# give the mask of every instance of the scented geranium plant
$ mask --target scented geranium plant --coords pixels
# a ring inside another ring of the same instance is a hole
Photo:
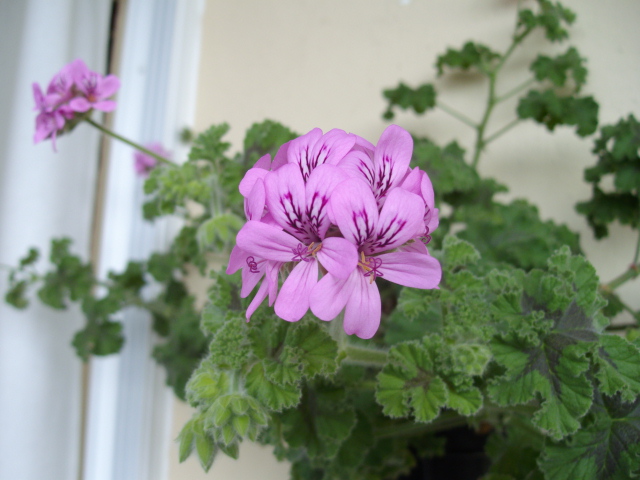
[[[469,155],[455,142],[442,146],[390,124],[375,143],[339,129],[298,134],[271,120],[250,127],[241,153],[229,154],[225,125],[214,126],[196,137],[186,162],[174,165],[159,144],[144,148],[109,131],[91,117],[98,111],[112,111],[118,82],[114,76],[100,76],[78,60],[62,69],[45,91],[34,86],[37,115],[35,141],[55,140],[83,121],[137,148],[136,169],[146,177],[144,215],[150,221],[164,215],[183,216],[183,226],[168,250],[97,280],[90,265],[71,252],[69,239],[53,239],[50,256],[51,269],[41,274],[35,266],[40,253],[33,248],[10,273],[6,301],[21,309],[28,305],[27,291],[35,287],[40,301],[56,309],[78,301],[87,320],[72,342],[81,358],[118,352],[124,340],[116,313],[130,305],[149,310],[162,341],[152,354],[167,370],[167,381],[196,411],[179,436],[181,461],[194,452],[207,470],[220,452],[235,458],[244,439],[271,445],[277,458],[291,462],[291,479],[395,479],[408,472],[419,462],[434,462],[448,451],[447,432],[460,427],[480,438],[485,452],[473,479],[625,479],[640,474],[640,314],[616,293],[619,287],[639,276],[640,243],[629,253],[630,268],[603,284],[580,248],[577,233],[540,217],[536,208],[524,200],[501,203],[495,196],[507,188],[476,170],[487,145],[524,121],[536,121],[550,130],[569,125],[582,137],[593,136],[595,165],[585,171],[585,180],[593,185],[593,197],[576,205],[601,239],[613,221],[640,229],[640,125],[632,115],[598,130],[598,103],[580,93],[588,75],[584,60],[573,46],[558,56],[537,55],[530,63],[530,79],[512,91],[500,92],[499,78],[512,53],[537,30],[551,42],[565,41],[576,15],[555,1],[537,0],[532,8],[519,8],[511,42],[502,53],[472,41],[437,58],[438,74],[474,70],[489,85],[484,112],[478,122],[442,103],[432,83],[413,87],[402,84],[383,92],[389,104],[383,116],[391,120],[399,108],[422,114],[438,107],[473,128],[477,137]],[[208,302],[199,312],[183,280],[189,264],[211,279]],[[486,131],[494,109],[519,94],[514,120],[494,132]],[[209,267],[209,252],[228,252],[230,260],[221,272]],[[142,293],[149,283],[160,293],[152,299]],[[462,478],[452,469],[443,478]]]

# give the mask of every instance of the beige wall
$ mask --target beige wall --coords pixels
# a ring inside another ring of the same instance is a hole
[[[458,47],[471,38],[501,51],[507,47],[515,18],[516,0],[243,0],[208,0],[205,19],[196,127],[200,131],[212,123],[227,121],[232,127],[230,138],[239,149],[244,130],[252,123],[271,117],[302,133],[312,128],[340,128],[365,136],[375,143],[386,124],[380,118],[385,106],[380,90],[396,85],[399,80],[414,85],[435,79],[434,59],[449,46]],[[605,281],[623,271],[631,261],[635,237],[622,228],[612,228],[613,238],[596,244],[583,219],[573,211],[575,202],[589,197],[589,187],[581,181],[584,167],[593,163],[590,141],[579,140],[570,130],[561,128],[551,135],[541,126],[525,123],[491,145],[481,164],[481,170],[510,186],[512,192],[508,197],[525,197],[539,205],[544,218],[553,218],[583,232],[583,245]],[[640,115],[640,3],[636,0],[565,0],[561,2],[579,13],[571,41],[589,61],[589,83],[584,93],[594,95],[601,105],[601,122],[608,123],[634,111]],[[288,479],[286,466],[274,462],[267,452],[245,445],[238,462],[220,457],[207,478],[224,479]],[[457,139],[469,149],[474,135],[469,128],[439,111],[420,118],[405,113],[396,117],[395,123],[442,143]],[[463,74],[438,83],[443,101],[478,119],[482,107],[481,96],[486,86]],[[532,37],[509,64],[499,90],[506,91],[524,79],[529,55],[545,43],[539,35]],[[198,465],[171,466],[172,480],[201,478]],[[499,107],[488,131],[501,127],[513,118],[514,103]],[[640,307],[639,282],[625,286],[622,292],[630,304]],[[176,418],[179,424],[183,411],[179,408]],[[554,50],[567,49],[565,43]]]

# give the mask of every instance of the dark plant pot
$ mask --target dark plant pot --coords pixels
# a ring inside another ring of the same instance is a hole
[[[444,455],[440,457],[428,458],[419,458],[416,466],[408,475],[402,476],[397,480],[476,480],[488,472],[490,460],[483,450],[488,435],[479,433],[467,427],[459,427],[437,434],[441,437],[445,437],[447,441]]]

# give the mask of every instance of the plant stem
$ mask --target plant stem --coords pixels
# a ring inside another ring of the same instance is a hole
[[[438,100],[437,106],[443,111],[467,125],[475,129],[478,129],[478,124],[465,115],[439,101]]]
[[[504,94],[496,98],[496,104],[506,100],[511,97],[517,94],[531,85],[536,82],[535,78],[531,78],[526,81]]]
[[[518,35],[514,35],[512,42],[498,63],[492,71],[488,73],[489,83],[487,104],[481,121],[477,128],[477,133],[472,164],[473,168],[477,167],[482,151],[488,142],[484,137],[485,131],[493,109],[500,100],[496,95],[496,83],[497,77],[500,71],[517,46],[524,40],[531,30],[528,29]]]
[[[387,352],[382,350],[356,345],[345,344],[344,350],[347,356],[344,361],[349,363],[380,368],[386,364],[387,358]]]
[[[344,331],[343,326],[344,310],[334,319],[330,322],[329,329],[329,333],[332,338],[337,342],[338,346],[338,351],[340,352],[344,351],[347,343],[347,337]]]
[[[488,144],[502,135],[520,123],[520,118],[516,118],[510,122],[506,125],[494,133],[489,136],[484,140],[484,144],[486,145]]]
[[[601,285],[600,288],[606,292],[611,292],[625,283],[630,280],[634,279],[640,275],[640,269],[636,263],[634,263],[622,274],[617,277],[611,281],[607,284]]]
[[[116,139],[156,159],[161,163],[168,165],[175,165],[173,162],[136,143],[104,127],[90,118],[86,118],[85,121],[92,125],[103,133]]]

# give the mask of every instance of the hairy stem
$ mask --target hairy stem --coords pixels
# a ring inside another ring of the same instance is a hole
[[[613,291],[628,281],[637,278],[640,274],[640,269],[636,262],[634,263],[623,273],[608,283],[600,286],[601,289],[606,292],[611,292]]]
[[[504,101],[519,93],[530,86],[536,81],[535,78],[531,78],[514,88],[510,90],[506,93],[497,97],[495,102],[499,103]]]
[[[521,120],[518,118],[516,118],[500,129],[489,136],[484,140],[484,144],[486,145],[499,137],[520,123]]]
[[[524,40],[531,30],[527,29],[520,34],[515,34],[509,47],[493,70],[488,73],[489,82],[487,104],[482,119],[477,127],[477,131],[472,164],[473,168],[477,167],[481,154],[488,142],[485,138],[485,131],[492,112],[496,104],[502,100],[496,94],[496,83],[498,74],[517,46]]]
[[[344,350],[347,356],[344,361],[349,363],[380,368],[386,364],[387,358],[387,352],[382,350],[358,345],[352,345],[346,344]]]
[[[463,123],[475,129],[478,129],[478,124],[468,117],[455,109],[446,105],[439,101],[437,103],[437,107],[448,114],[457,119]]]
[[[85,121],[92,125],[103,133],[116,139],[152,157],[161,163],[169,165],[175,165],[173,162],[136,143],[108,129],[96,122],[90,118],[86,118]]]

